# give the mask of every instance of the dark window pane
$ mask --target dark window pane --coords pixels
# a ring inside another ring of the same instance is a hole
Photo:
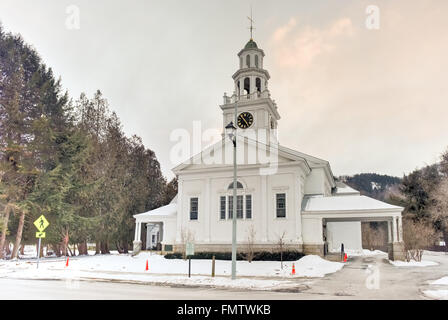
[[[242,195],[238,195],[237,198],[237,218],[242,219],[243,217],[243,197]]]
[[[229,219],[232,219],[233,217],[233,196],[229,196],[228,199],[228,215]]]
[[[278,194],[276,194],[276,216],[279,217],[286,217],[286,201],[285,203],[286,198],[286,194],[282,193]]]
[[[223,219],[223,221],[226,217],[225,207],[226,203],[226,198],[225,196],[221,196],[220,199],[220,219]]]
[[[238,181],[237,182],[237,189],[243,189],[243,185]],[[231,182],[228,187],[229,190],[233,190],[233,184],[235,183]]]
[[[252,217],[252,206],[251,195],[246,195],[246,219],[251,219]]]
[[[190,198],[190,220],[197,220],[198,218],[198,198]]]

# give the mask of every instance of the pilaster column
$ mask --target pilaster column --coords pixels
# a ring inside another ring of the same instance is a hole
[[[387,222],[388,238],[388,243],[392,243],[393,242],[392,235],[392,222],[388,220]]]
[[[398,241],[401,242],[403,241],[402,223],[402,219],[401,214],[398,218]]]
[[[398,242],[397,227],[397,219],[398,218],[394,217],[393,216],[392,225],[393,242]]]
[[[179,243],[181,242],[181,234],[183,218],[183,212],[182,208],[183,200],[183,179],[180,177],[178,177],[178,187],[177,202],[177,206],[176,227],[176,242]]]
[[[205,183],[205,194],[204,209],[202,214],[204,217],[204,237],[203,241],[208,242],[210,242],[210,227],[211,223],[210,222],[212,218],[211,216],[213,211],[211,209],[211,203],[213,202],[211,199],[211,195],[210,188],[211,184],[210,182],[210,178],[206,178]]]
[[[141,241],[141,227],[142,223],[139,222],[138,224],[138,228],[137,239],[139,241]]]
[[[294,187],[295,211],[295,221],[296,223],[295,228],[296,236],[299,242],[302,242],[302,233],[301,212],[301,205],[300,196],[301,192],[300,187],[300,175],[296,173],[295,172],[294,177],[295,182]]]
[[[135,231],[134,240],[134,241],[138,241],[138,230],[139,226],[138,228],[139,223],[137,219],[136,221]]]
[[[261,198],[259,204],[260,202],[261,208],[261,227],[262,233],[261,237],[263,242],[267,242],[268,240],[268,209],[267,205],[268,205],[267,184],[267,175],[263,175],[259,178],[261,178],[261,195],[260,193]]]

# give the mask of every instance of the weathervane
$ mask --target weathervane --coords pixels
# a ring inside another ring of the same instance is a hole
[[[251,13],[250,17],[246,17],[250,20],[250,27],[247,29],[250,29],[250,33],[251,35],[250,39],[253,40],[253,29],[256,29],[253,26],[254,20],[252,18],[252,5],[251,7]]]

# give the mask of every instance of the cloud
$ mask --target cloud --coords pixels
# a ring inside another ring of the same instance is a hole
[[[338,40],[343,37],[348,37],[354,35],[354,29],[350,18],[343,18],[339,19],[327,27],[322,29],[309,26],[298,26],[295,18],[291,18],[286,25],[280,26],[274,31],[270,41],[272,49],[274,48],[273,56],[276,64],[282,67],[295,67],[306,68],[310,66],[319,55],[330,52],[335,49]]]

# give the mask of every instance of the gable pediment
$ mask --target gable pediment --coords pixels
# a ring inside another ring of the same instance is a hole
[[[237,143],[237,164],[240,166],[259,166],[268,165],[271,163],[275,163],[282,165],[289,163],[301,163],[310,171],[310,167],[305,157],[298,153],[290,152],[292,151],[277,144],[268,145],[258,141],[240,138]],[[176,174],[187,171],[192,170],[233,167],[233,143],[228,139],[223,139],[206,148],[196,155],[183,162],[174,168],[173,171]]]

